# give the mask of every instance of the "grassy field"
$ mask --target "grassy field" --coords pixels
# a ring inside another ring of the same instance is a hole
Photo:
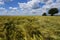
[[[0,40],[60,40],[60,16],[0,16]]]

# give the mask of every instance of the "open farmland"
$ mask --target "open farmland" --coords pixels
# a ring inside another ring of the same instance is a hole
[[[58,16],[0,16],[0,40],[60,40],[60,17]]]

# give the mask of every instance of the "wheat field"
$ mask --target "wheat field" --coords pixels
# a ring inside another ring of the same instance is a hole
[[[58,16],[0,16],[0,40],[60,40],[60,17]]]

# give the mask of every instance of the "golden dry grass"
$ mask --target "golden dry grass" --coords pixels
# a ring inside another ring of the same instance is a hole
[[[60,17],[58,16],[0,16],[0,40],[60,40]]]

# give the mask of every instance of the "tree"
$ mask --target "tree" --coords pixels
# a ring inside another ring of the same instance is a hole
[[[47,16],[47,14],[45,13],[43,13],[42,16]]]
[[[58,9],[56,8],[51,8],[48,12],[48,14],[52,14],[50,15],[52,16],[57,13],[58,13]]]

